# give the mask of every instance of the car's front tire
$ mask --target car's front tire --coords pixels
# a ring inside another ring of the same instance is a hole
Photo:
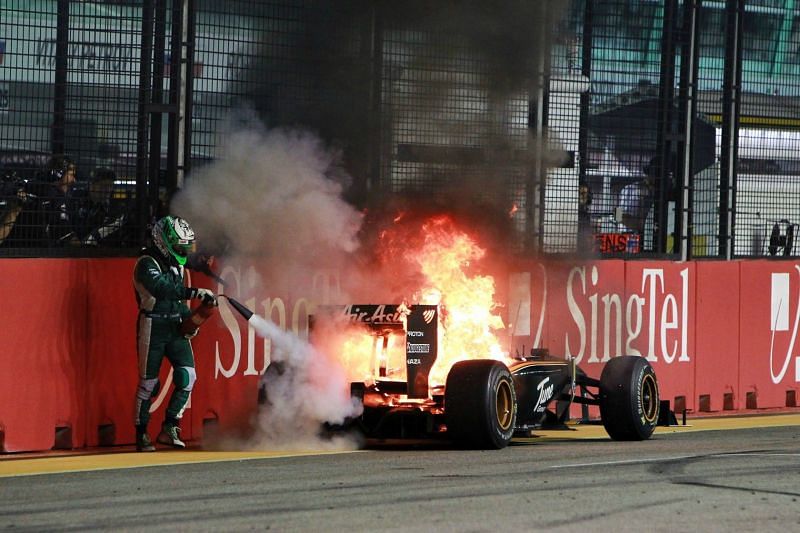
[[[645,440],[650,438],[657,424],[660,404],[658,383],[653,368],[647,360],[638,356],[621,356],[610,359],[603,369],[600,380],[600,410],[602,422],[609,436],[615,440]]]

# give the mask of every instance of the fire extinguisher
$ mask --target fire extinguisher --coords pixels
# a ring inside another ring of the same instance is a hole
[[[180,331],[184,336],[191,337],[196,335],[200,327],[213,313],[217,306],[201,304],[200,303],[192,312],[190,316],[183,320],[180,327]]]

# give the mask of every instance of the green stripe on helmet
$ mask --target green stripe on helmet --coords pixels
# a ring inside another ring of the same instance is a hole
[[[190,248],[194,241],[194,236],[193,232],[186,221],[177,217],[166,216],[163,231],[163,240],[166,247],[170,254],[175,258],[179,265],[184,266],[187,261]],[[176,225],[180,223],[185,224],[186,228],[191,234],[189,239],[182,238],[177,232]],[[181,247],[186,247],[183,251]]]

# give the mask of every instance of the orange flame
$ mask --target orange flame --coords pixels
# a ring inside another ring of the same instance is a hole
[[[470,237],[457,229],[448,217],[437,217],[423,224],[424,244],[422,249],[413,252],[420,269],[426,280],[426,286],[422,287],[420,293],[424,299],[417,303],[439,304],[441,311],[439,350],[437,360],[429,376],[429,384],[434,385],[443,384],[452,365],[459,361],[469,359],[505,359],[495,331],[504,327],[501,317],[495,313],[496,305],[494,301],[495,289],[494,279],[490,276],[470,275],[466,272],[471,263],[484,257],[485,251]]]
[[[408,287],[408,304],[428,304],[439,305],[438,350],[437,359],[429,375],[429,386],[443,385],[451,366],[459,361],[469,359],[494,359],[509,362],[495,333],[505,327],[494,302],[495,282],[491,276],[470,274],[471,267],[485,256],[486,251],[478,245],[474,239],[458,228],[452,219],[446,216],[432,217],[419,226],[400,214],[395,220],[395,224],[380,232],[377,251],[395,275],[414,282],[414,287]],[[326,343],[332,353],[338,353],[351,381],[369,382],[382,376],[386,379],[406,380],[404,331],[384,331],[377,334],[361,324],[353,324],[349,328],[333,327],[330,332],[335,341]],[[404,302],[371,302],[400,304]]]

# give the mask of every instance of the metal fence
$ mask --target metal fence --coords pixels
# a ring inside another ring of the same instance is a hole
[[[661,167],[653,182],[653,207],[646,216],[643,249],[685,257],[754,257],[768,255],[796,255],[792,238],[800,213],[800,185],[797,158],[800,139],[797,122],[800,13],[795,3],[781,0],[585,1],[574,14],[592,43],[583,47],[584,72],[591,80],[587,151],[588,160],[584,174],[601,199],[592,206],[593,217],[602,218],[602,231],[620,232],[619,222],[625,215],[620,202],[625,183],[644,180],[648,161],[654,161]]]
[[[257,117],[268,127],[303,127],[342,150],[351,181],[346,200],[374,212],[399,204],[446,210],[490,228],[508,253],[579,253],[593,256],[742,257],[794,254],[793,234],[800,217],[800,136],[797,116],[800,75],[800,8],[785,0],[610,0],[467,2],[375,2],[367,0],[0,0],[0,162],[2,173],[0,256],[128,254],[140,244],[148,221],[167,211],[170,196],[192,178],[192,171],[220,157],[221,138],[236,119]],[[75,186],[63,183],[72,165],[77,179]]]
[[[65,253],[112,253],[116,249],[135,246],[137,233],[131,227],[131,205],[126,183],[135,178],[136,130],[139,56],[141,29],[141,9],[130,7],[124,9],[99,2],[73,2],[2,0],[0,26],[0,93],[4,96],[0,113],[0,162],[3,174],[3,255],[55,255]]]

